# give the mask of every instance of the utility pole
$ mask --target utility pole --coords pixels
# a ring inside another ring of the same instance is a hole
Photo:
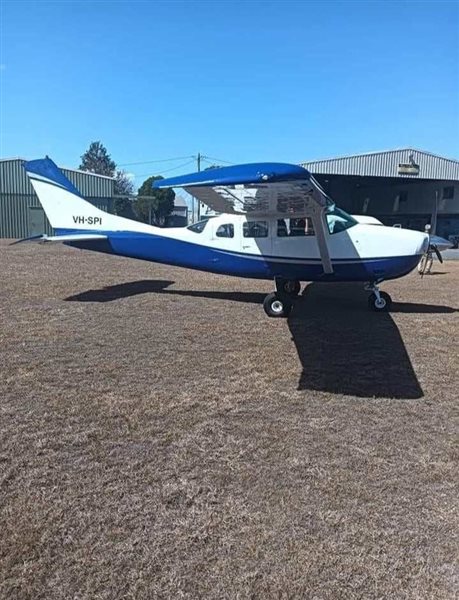
[[[199,199],[194,196],[192,196],[192,223],[196,223],[195,222],[200,220],[200,203]],[[202,155],[198,152],[197,157],[196,155],[197,165],[197,171],[200,172],[201,170],[201,165]],[[197,206],[197,211],[196,208],[196,204]]]
[[[430,235],[436,235],[437,219],[438,214],[439,196],[439,191],[435,189],[435,201],[432,215],[431,216],[431,220]]]
[[[197,169],[199,173],[201,170],[201,155],[198,151],[197,158]],[[197,221],[201,220],[200,219],[200,204],[201,204],[199,199],[197,199]]]

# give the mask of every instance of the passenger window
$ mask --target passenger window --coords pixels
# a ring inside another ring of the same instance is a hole
[[[279,219],[277,222],[277,237],[285,237],[289,236],[293,237],[304,236],[314,236],[315,234],[313,226],[312,219],[308,217],[304,218],[292,218],[287,220],[283,219]]]
[[[259,238],[268,237],[268,233],[269,229],[268,227],[268,223],[264,221],[251,221],[247,222],[244,222],[243,227],[243,236],[246,238]]]
[[[219,226],[216,232],[216,236],[218,237],[227,238],[233,238],[234,236],[234,228],[233,224],[224,224]]]

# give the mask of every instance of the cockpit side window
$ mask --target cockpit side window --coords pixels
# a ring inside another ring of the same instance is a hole
[[[234,225],[230,223],[231,224],[223,224],[218,227],[216,231],[216,237],[227,238],[233,238],[234,236]]]
[[[259,238],[268,237],[269,229],[267,221],[247,221],[243,223],[243,238]]]
[[[352,227],[358,223],[354,218],[341,209],[334,206],[327,209],[326,216],[328,226],[330,234],[333,234],[341,232],[351,227]]]
[[[187,227],[187,229],[195,233],[202,233],[208,222],[208,218],[197,222]]]

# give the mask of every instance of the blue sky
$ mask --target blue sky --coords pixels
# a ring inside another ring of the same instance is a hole
[[[49,154],[59,165],[77,167],[90,141],[101,140],[118,165],[179,157],[186,157],[172,162],[125,166],[139,185],[148,175],[160,173],[175,175],[194,170],[191,156],[199,153],[233,163],[269,160],[295,162],[348,154],[411,146],[459,159],[459,3],[438,1],[298,2],[287,1],[169,1],[165,2],[107,1],[1,1],[1,157],[20,156],[31,159]]]

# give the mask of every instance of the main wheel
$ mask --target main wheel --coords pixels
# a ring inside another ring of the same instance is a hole
[[[278,291],[288,296],[293,297],[297,297],[301,290],[301,285],[299,281],[295,280],[283,280],[279,286]]]
[[[369,296],[368,300],[369,308],[377,312],[382,312],[390,310],[391,304],[392,304],[392,300],[389,294],[385,292],[380,292],[380,296],[379,300],[374,292]]]
[[[288,317],[292,309],[292,304],[286,298],[282,298],[276,293],[269,293],[266,297],[263,303],[264,310],[269,317]]]

